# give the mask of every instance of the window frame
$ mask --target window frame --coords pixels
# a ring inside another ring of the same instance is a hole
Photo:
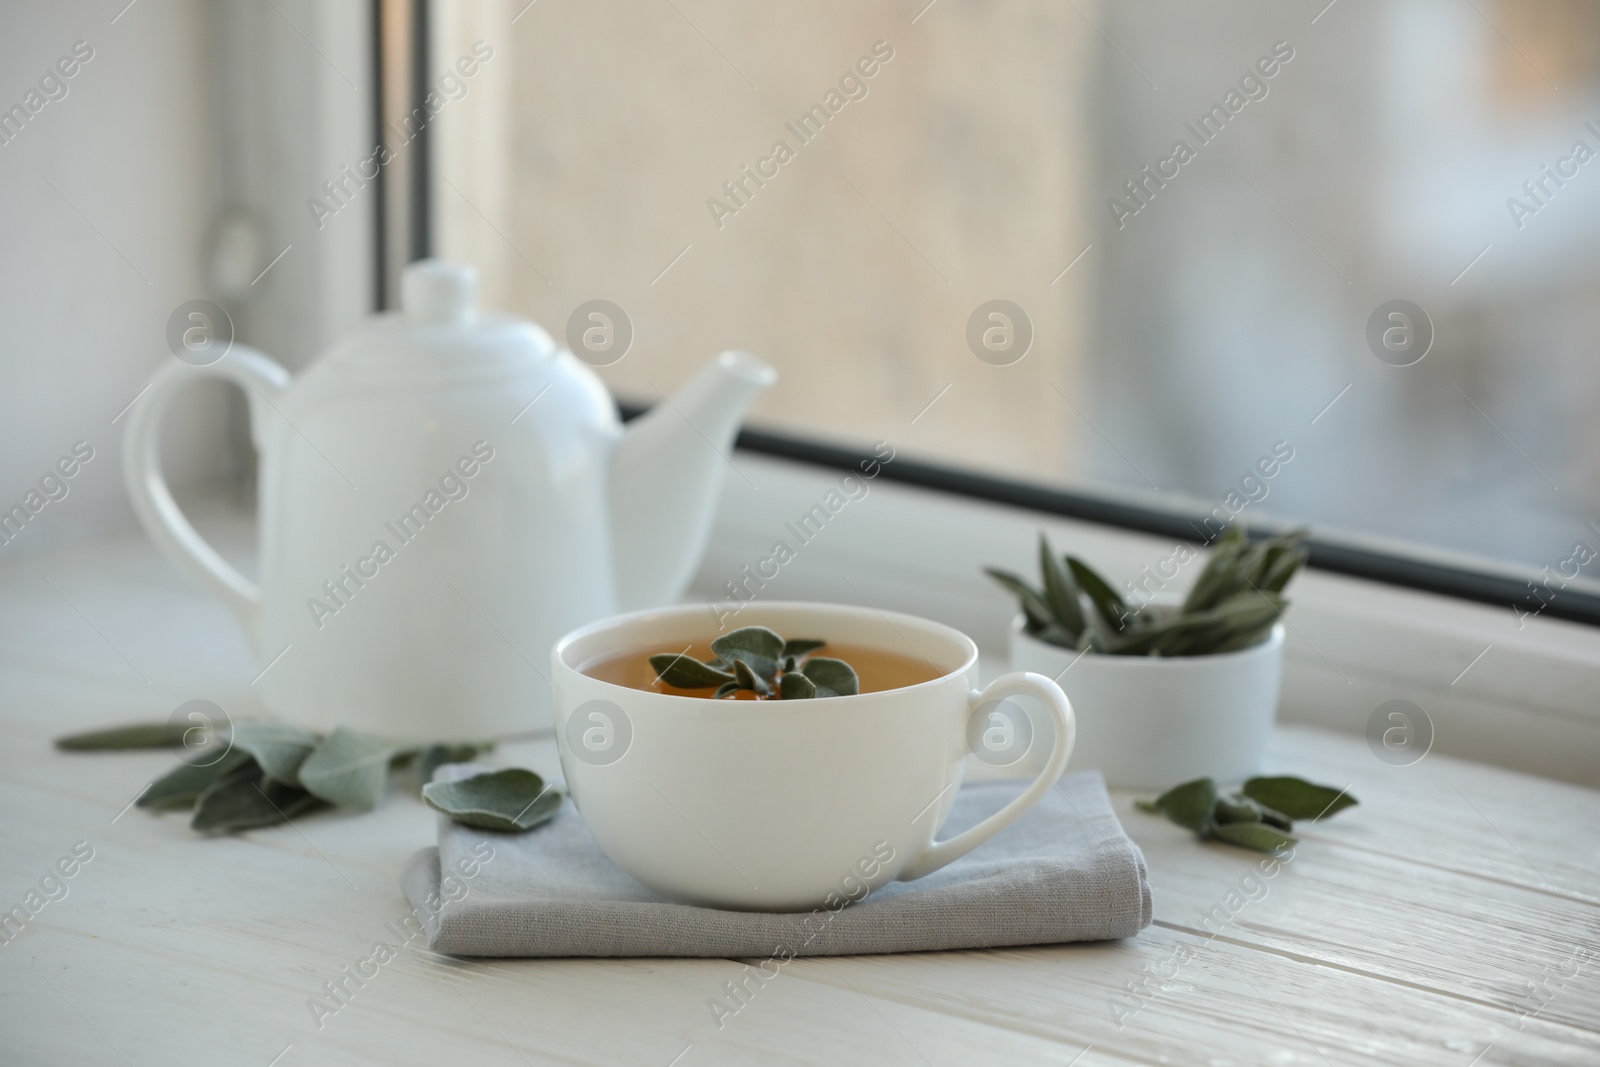
[[[1592,626],[1600,626],[1600,593],[1564,587],[1546,603],[1535,596],[1533,571],[1521,576],[1427,557],[1423,549],[1412,554],[1369,547],[1331,536],[1313,534],[1305,543],[1309,551],[1308,566],[1336,574]],[[1127,531],[1177,538],[1202,546],[1215,538],[1206,534],[1207,512],[1133,499],[1110,490],[1070,489],[964,469],[944,464],[903,458],[882,472],[885,478],[915,486],[1063,518],[1093,522]],[[740,432],[735,447],[748,452],[839,470],[857,470],[869,452],[786,433],[748,427]],[[1246,530],[1255,541],[1290,529],[1289,523],[1251,522]],[[644,410],[636,405],[623,405],[625,417],[633,417]]]
[[[1515,567],[1473,566],[1419,549],[1406,552],[1333,535],[1315,534],[1307,540],[1310,567],[1324,572],[1600,628],[1600,592],[1564,587],[1547,602],[1535,594],[1536,573]],[[1057,486],[905,457],[883,471],[887,480],[965,498],[1034,511],[1044,516],[1091,522],[1127,532],[1177,538],[1196,544],[1208,543],[1204,512],[1175,504],[1165,505],[1107,489]],[[428,67],[429,31],[435,24],[432,0],[372,0],[374,125],[381,136],[383,116],[416,105]],[[427,255],[436,244],[432,230],[437,221],[429,210],[437,168],[430,156],[439,140],[424,135],[414,147],[418,163],[400,182],[382,182],[378,190],[373,262],[379,274],[374,283],[380,308],[393,301],[394,250],[408,247],[411,260]],[[832,470],[855,470],[868,453],[850,446],[757,427],[745,427],[736,441],[737,450]],[[400,10],[410,21],[409,79],[384,78],[380,42],[385,11],[392,20]],[[1249,532],[1254,539],[1270,536],[1287,527],[1274,522],[1251,522]],[[644,408],[617,398],[624,420],[637,416]],[[386,90],[404,94],[404,107],[384,100]],[[401,197],[405,205],[384,207]]]
[[[1401,550],[1320,532],[1306,540],[1310,569],[1511,610],[1515,613],[1600,627],[1600,592],[1564,587],[1546,601],[1535,595],[1539,573],[1516,566],[1474,566],[1425,549]],[[1022,508],[1049,517],[1095,523],[1131,533],[1173,537],[1197,544],[1209,542],[1205,512],[1098,488],[1060,486],[997,475],[921,459],[901,458],[882,472],[886,480],[965,499]],[[417,162],[402,174],[383,173],[374,200],[373,289],[379,309],[394,303],[397,250],[406,250],[406,261],[426,257],[435,246],[436,215],[430,210],[438,168],[430,157],[439,144],[425,125],[412,151]],[[430,0],[371,0],[371,67],[374,134],[381,138],[385,119],[420,106],[426,80],[434,21]],[[868,454],[852,446],[759,427],[745,427],[735,444],[739,451],[831,470],[856,470]],[[1250,537],[1269,537],[1287,527],[1280,522],[1250,522]],[[390,46],[390,61],[383,61],[386,20],[391,40],[404,38],[403,55]],[[635,418],[644,408],[617,398],[623,419]]]
[[[1600,786],[1600,767],[1584,766],[1600,727],[1592,692],[1600,670],[1600,595],[1568,587],[1530,618],[1516,615],[1541,609],[1524,573],[1319,534],[1310,540],[1310,567],[1293,588],[1280,721],[1311,723],[1360,734],[1384,699],[1413,699],[1434,717],[1439,751]],[[1041,528],[1117,576],[1130,575],[1178,541],[1203,543],[1203,511],[1106,490],[1062,487],[970,470],[902,455],[880,469],[869,504],[858,505],[788,569],[769,595],[859,602],[865,594],[883,608],[913,611],[961,626],[980,642],[990,665],[1001,663],[1013,606],[980,574],[983,563],[1028,567],[1035,534]],[[728,462],[763,486],[756,494],[729,471],[693,596],[713,596],[721,581],[768,552],[779,528],[773,515],[806,510],[847,471],[859,471],[866,449],[755,426],[742,430]],[[429,163],[423,181],[395,181],[384,194],[426,202],[393,206],[372,220],[408,218],[404,240],[415,256],[435,245],[425,205],[439,170]],[[382,237],[369,240],[368,270],[382,270]],[[430,0],[415,0],[418,21],[431,23]],[[645,409],[618,398],[625,420]],[[373,0],[371,30],[376,35],[379,0]],[[425,55],[417,55],[411,69],[426,70]]]

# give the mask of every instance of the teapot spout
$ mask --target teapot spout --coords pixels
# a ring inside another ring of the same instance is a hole
[[[619,606],[625,610],[666,605],[680,597],[695,572],[710,534],[716,505],[739,423],[752,398],[777,380],[774,368],[745,352],[725,351],[676,394],[630,424],[612,455],[609,490],[615,583]]]

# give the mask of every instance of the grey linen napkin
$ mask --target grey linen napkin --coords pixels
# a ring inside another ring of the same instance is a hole
[[[872,954],[1057,943],[1132,937],[1152,921],[1152,896],[1144,857],[1118,822],[1098,771],[1069,773],[1018,821],[954,863],[916,882],[891,882],[858,902],[822,914],[737,912],[667,902],[612,864],[587,830],[568,797],[555,819],[523,835],[480,831],[441,818],[438,847],[421,850],[410,859],[400,880],[432,950],[449,955],[491,957],[720,957]],[[983,819],[1025,788],[1021,781],[991,781],[965,784],[939,837],[948,838]],[[441,779],[469,773],[466,767],[440,768]]]

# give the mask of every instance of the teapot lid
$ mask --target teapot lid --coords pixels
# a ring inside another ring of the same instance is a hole
[[[401,311],[378,313],[329,351],[327,361],[346,370],[377,373],[405,370],[431,371],[446,375],[464,372],[511,371],[551,358],[558,349],[549,334],[537,325],[511,315],[480,312],[475,306],[478,271],[473,265],[426,258],[405,266],[401,280]]]

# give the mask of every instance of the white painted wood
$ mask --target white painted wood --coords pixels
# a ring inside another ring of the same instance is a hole
[[[122,719],[163,718],[179,701],[202,695],[247,715],[255,666],[224,610],[185,583],[134,533],[0,566],[0,905],[17,900],[78,840],[96,853],[12,943],[0,945],[0,1059],[8,1065],[524,1064],[1074,1064],[1585,1064],[1600,1061],[1600,792],[1432,754],[1410,768],[1386,766],[1359,739],[1309,728],[1280,728],[1270,753],[1274,767],[1349,786],[1363,804],[1305,832],[1296,857],[1212,939],[1192,931],[1260,859],[1249,852],[1204,844],[1117,796],[1119,814],[1150,860],[1158,925],[1123,943],[791,962],[719,1030],[707,1007],[747,960],[459,961],[408,948],[317,1029],[305,1001],[357,960],[406,908],[396,880],[404,858],[433,838],[433,816],[396,781],[386,805],[368,816],[321,815],[235,838],[198,840],[179,817],[120,810],[169,762],[163,754],[60,754],[48,746],[54,734]],[[246,567],[250,529],[234,515],[200,511],[201,531]],[[1113,997],[1181,958],[1135,1014],[1113,1012]],[[554,771],[550,741],[506,745],[498,758]],[[871,595],[938,598],[878,585]]]

